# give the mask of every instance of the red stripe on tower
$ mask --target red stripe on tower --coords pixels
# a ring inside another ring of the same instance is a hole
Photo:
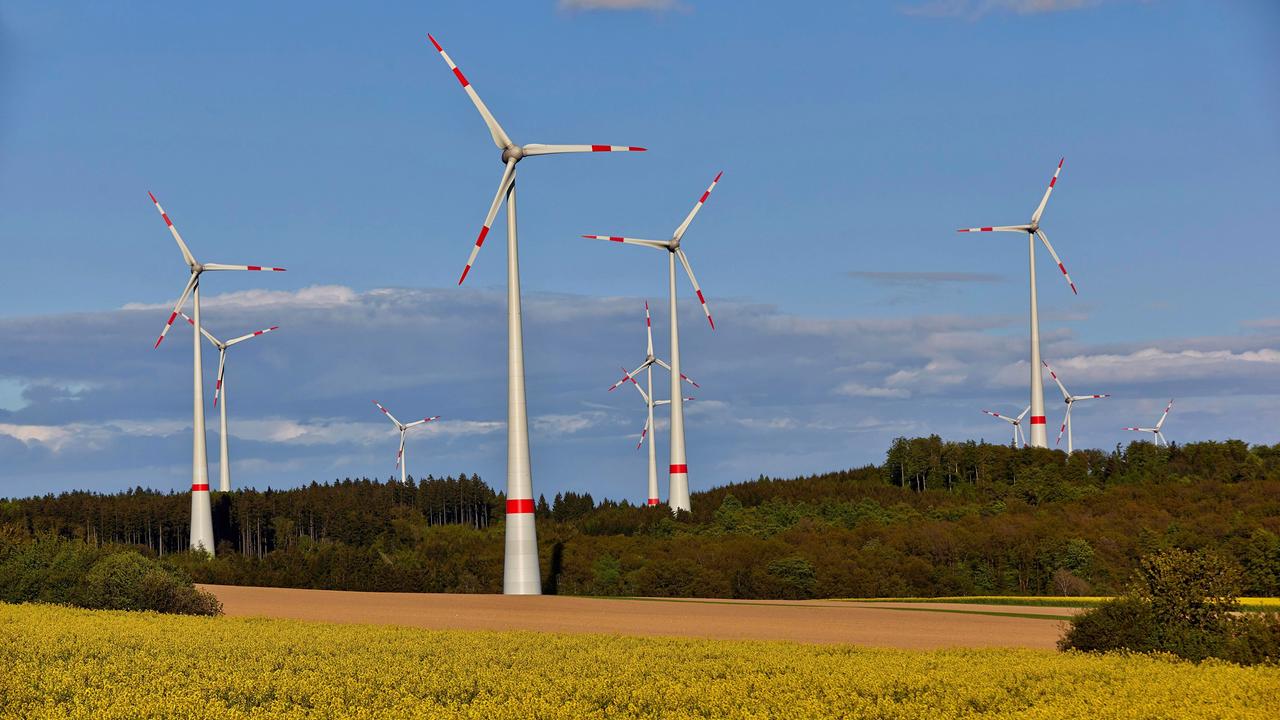
[[[508,499],[506,509],[507,514],[530,514],[534,512],[534,501],[531,499]]]
[[[672,464],[669,471],[673,474],[687,474],[687,464]]]
[[[209,484],[192,484],[192,492],[209,492]]]
[[[660,503],[659,499],[655,498],[649,498],[648,501],[648,505],[651,506],[655,506],[659,504]]]
[[[1046,420],[1045,416],[1031,416],[1031,425],[1046,425]]]

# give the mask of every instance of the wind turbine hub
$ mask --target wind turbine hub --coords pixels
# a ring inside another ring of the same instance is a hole
[[[502,163],[505,164],[513,159],[517,162],[524,157],[523,149],[520,146],[512,145],[503,149],[502,156]]]

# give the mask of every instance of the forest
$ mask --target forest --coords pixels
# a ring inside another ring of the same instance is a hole
[[[882,464],[792,479],[762,477],[693,494],[693,512],[672,516],[667,506],[647,507],[570,492],[538,500],[536,514],[545,592],[562,594],[763,598],[943,596],[975,594],[1060,595],[1109,594],[1124,591],[1141,556],[1166,548],[1213,551],[1241,569],[1246,595],[1280,596],[1280,445],[1251,447],[1240,441],[1200,442],[1163,448],[1145,442],[1075,453],[946,440],[934,437],[894,440]],[[501,591],[505,497],[473,474],[408,481],[350,479],[279,490],[248,489],[213,494],[217,558],[185,551],[190,495],[137,489],[118,494],[72,493],[0,501],[0,534],[12,540],[54,535],[96,546],[128,546],[177,566],[198,582],[356,590],[492,593]]]

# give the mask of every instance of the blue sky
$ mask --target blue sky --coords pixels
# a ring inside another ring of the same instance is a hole
[[[955,227],[1025,222],[1060,156],[1067,162],[1043,224],[1081,290],[1074,298],[1040,253],[1044,347],[1074,392],[1112,392],[1116,398],[1078,410],[1076,442],[1105,447],[1130,439],[1115,428],[1151,421],[1172,395],[1171,440],[1229,437],[1272,443],[1280,423],[1280,303],[1275,294],[1274,173],[1280,153],[1280,8],[1269,2],[998,0],[795,4],[641,0],[551,0],[505,4],[376,3],[353,14],[345,4],[6,3],[0,14],[0,449],[0,496],[71,488],[184,487],[189,470],[189,358],[185,341],[150,347],[185,277],[180,257],[145,195],[154,190],[201,260],[286,265],[283,276],[221,275],[206,282],[208,327],[229,335],[276,323],[284,330],[241,347],[230,372],[237,481],[262,486],[392,472],[396,435],[368,402],[377,397],[402,416],[444,414],[445,421],[411,441],[411,472],[477,471],[500,486],[504,464],[503,244],[489,243],[463,289],[454,286],[500,174],[497,155],[476,113],[425,38],[435,33],[516,142],[642,144],[646,155],[539,157],[521,165],[521,235],[536,492],[582,489],[619,498],[643,496],[644,455],[632,451],[644,410],[636,398],[602,392],[643,351],[642,300],[664,301],[661,254],[577,239],[582,232],[667,236],[718,170],[726,175],[684,242],[718,321],[713,334],[692,303],[682,307],[686,365],[703,386],[688,418],[693,488],[771,473],[792,475],[876,461],[895,434],[1006,439],[1004,428],[977,410],[1019,411],[1025,403],[1026,243],[1015,236],[957,236]]]

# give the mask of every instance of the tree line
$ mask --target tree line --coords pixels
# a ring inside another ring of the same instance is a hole
[[[1121,590],[1143,556],[1162,549],[1213,550],[1240,568],[1245,595],[1280,595],[1280,447],[1230,441],[1156,447],[1146,442],[1073,453],[931,438],[895,439],[882,464],[790,479],[762,477],[693,494],[694,511],[673,516],[664,504],[655,508],[568,491],[535,505],[545,591],[573,594],[773,598],[1113,593]],[[199,582],[363,590],[499,592],[502,580],[504,497],[473,475],[407,482],[359,479],[280,490],[244,490],[215,494],[216,560],[184,553],[189,495],[139,490],[111,495],[76,493],[0,501],[0,525],[29,536],[52,534],[84,542],[134,545],[145,553],[169,555]]]

